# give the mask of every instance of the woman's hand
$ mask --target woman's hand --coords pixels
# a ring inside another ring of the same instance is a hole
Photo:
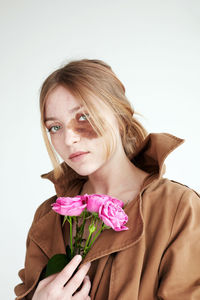
[[[33,300],[72,300],[70,299],[77,300],[88,300],[91,298],[88,296],[91,285],[88,275],[87,277],[86,275],[90,267],[91,263],[84,264],[76,273],[71,279],[73,273],[78,266],[82,259],[81,255],[76,255],[67,265],[60,273],[54,274],[40,281],[32,299]],[[81,284],[83,281],[83,284],[80,290],[76,293],[75,293]]]

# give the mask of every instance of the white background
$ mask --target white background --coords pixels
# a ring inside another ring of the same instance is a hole
[[[1,161],[1,224],[0,228],[1,250],[1,299],[14,299],[13,287],[21,281],[17,275],[18,270],[23,268],[26,236],[37,206],[46,199],[54,194],[54,189],[51,183],[40,178],[40,174],[47,172],[52,168],[40,133],[38,99],[40,86],[45,78],[55,69],[73,59],[92,58],[105,60],[113,69],[126,88],[128,98],[133,104],[134,108],[144,116],[141,120],[149,132],[168,132],[185,139],[185,143],[172,153],[166,161],[167,171],[166,176],[183,183],[198,191],[200,190],[199,174],[200,164],[199,160],[200,142],[199,136],[200,124],[199,118],[200,108],[200,0],[161,0],[157,1],[111,0],[58,1],[46,0],[0,0],[0,20],[1,42],[0,69],[1,81],[0,95]]]

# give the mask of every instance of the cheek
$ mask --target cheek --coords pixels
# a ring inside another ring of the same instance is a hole
[[[53,134],[50,138],[51,143],[56,151],[59,153],[57,154],[60,154],[62,147],[63,143],[62,141],[56,133],[54,136]]]
[[[76,120],[72,120],[69,124],[69,128],[71,128],[74,132],[78,134],[82,137],[90,139],[98,138],[98,136],[88,121],[77,122]]]

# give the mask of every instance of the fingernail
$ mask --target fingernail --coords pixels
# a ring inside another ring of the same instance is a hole
[[[82,256],[80,255],[76,255],[75,257],[77,262],[81,262],[82,260]]]

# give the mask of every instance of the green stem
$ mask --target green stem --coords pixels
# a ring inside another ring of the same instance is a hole
[[[80,231],[79,242],[81,243],[83,237],[84,229],[86,221],[86,217],[85,217],[87,213],[87,212],[85,209],[83,212],[83,216],[82,217],[83,221],[80,227]]]
[[[74,252],[78,252],[77,251],[78,237],[79,230],[78,221],[78,217],[74,217],[74,219],[76,222],[76,233],[74,247]],[[76,254],[78,253],[74,253]]]
[[[92,233],[93,232],[90,232],[87,240],[84,248],[84,255],[87,250],[87,246],[90,240]]]
[[[73,258],[73,249],[72,234],[72,218],[73,217],[69,216],[68,220],[70,224],[70,242],[71,254],[71,258]]]
[[[92,246],[96,239],[100,234],[104,228],[104,224],[102,222],[102,225],[100,229],[96,234],[92,240],[91,242],[91,235],[95,232],[90,232],[89,236],[85,245],[83,255],[83,257],[84,259],[86,255],[89,251],[91,247]],[[96,222],[95,226],[97,227],[98,219],[97,222],[96,219],[98,218],[94,217],[91,224],[93,224]],[[89,247],[88,245],[89,243]]]
[[[91,237],[94,232],[94,230],[91,230],[91,225],[94,225],[95,221],[95,217],[93,215],[91,222],[89,226],[89,235],[86,242],[84,247],[83,254],[87,254],[87,248],[89,243],[91,239]]]
[[[74,252],[79,252],[77,253],[75,254],[80,254],[81,248],[81,244],[84,231],[84,228],[86,220],[85,215],[86,217],[87,212],[85,209],[82,213],[82,215],[75,217],[76,223],[76,228],[75,243],[74,242],[75,246]],[[79,219],[82,219],[83,221],[81,225],[79,226],[78,227],[79,221]]]
[[[100,229],[96,234],[92,240],[88,248],[88,252],[95,241],[96,239],[100,234],[103,230],[104,229],[104,225],[102,222],[102,225]]]
[[[87,212],[88,211],[84,210],[83,215],[82,217],[83,221],[80,227],[81,231],[81,239],[83,234],[83,233],[86,220],[85,216]]]

